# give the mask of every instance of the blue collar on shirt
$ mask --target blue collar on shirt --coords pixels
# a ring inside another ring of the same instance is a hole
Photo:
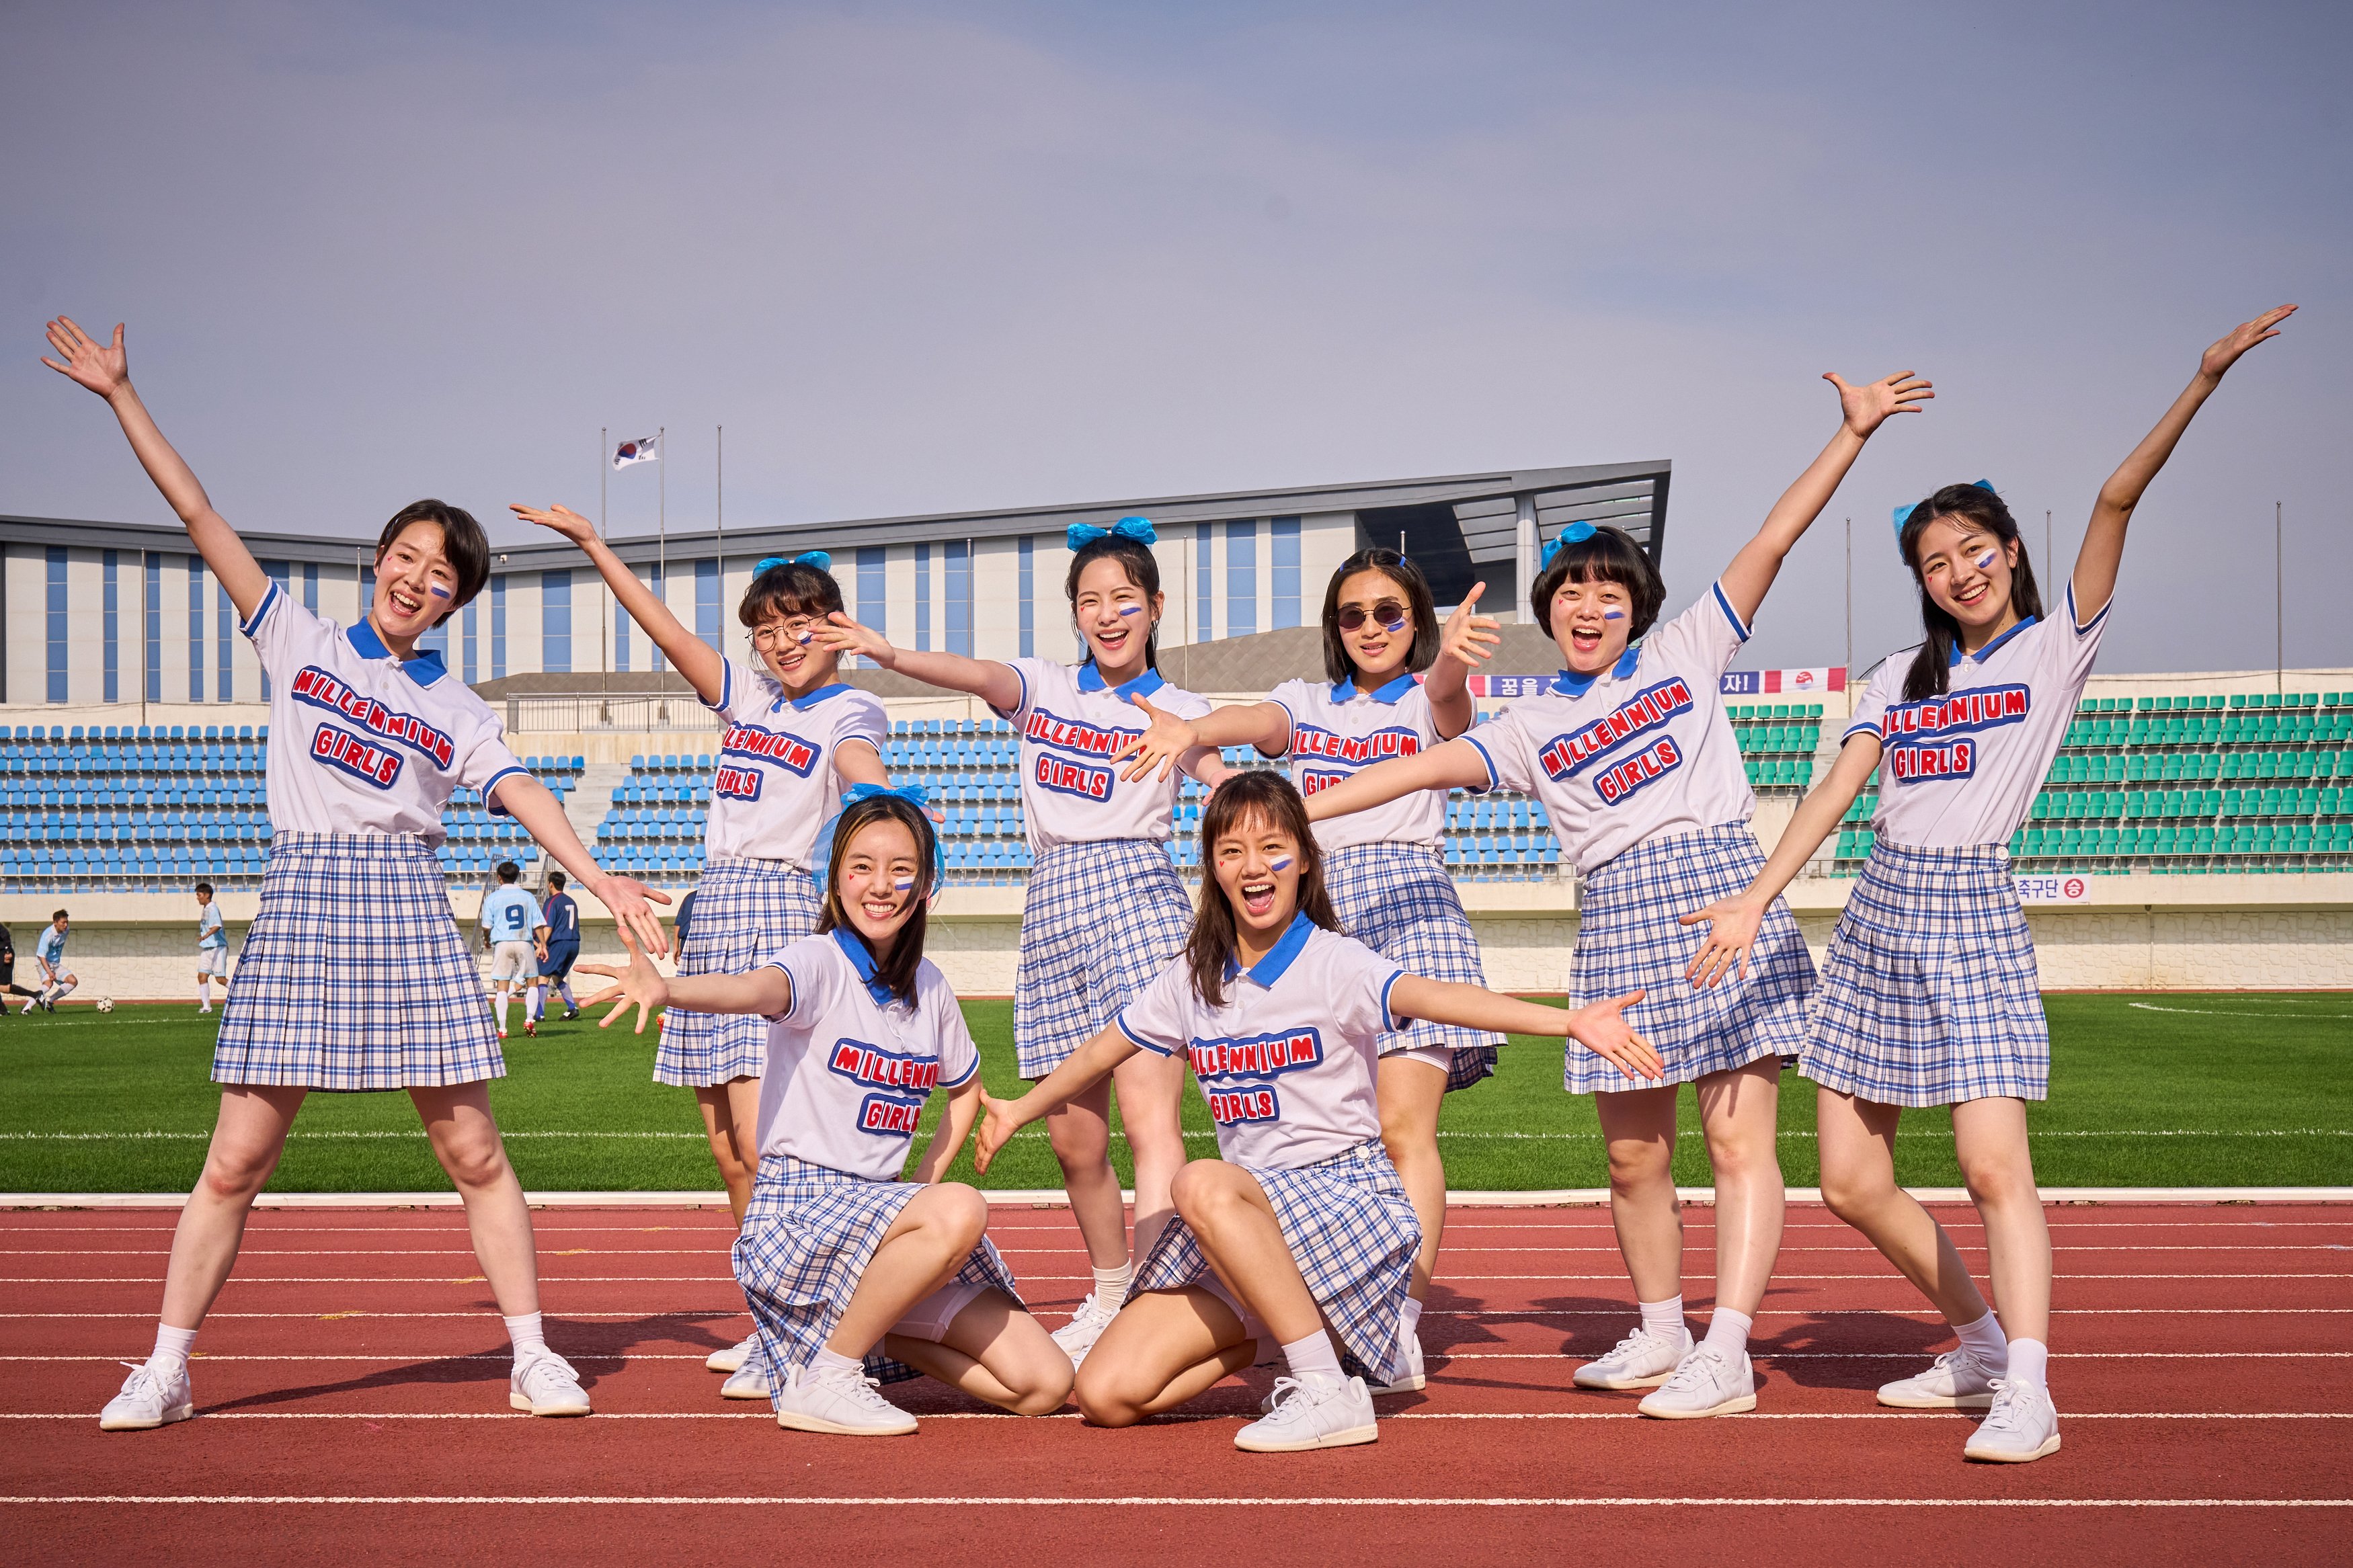
[[[1980,647],[1974,655],[1964,655],[1957,642],[1950,652],[1948,668],[1957,668],[1966,657],[1981,663],[2004,644],[2036,623],[2037,616],[2028,616],[2008,630]]]
[[[1403,672],[1388,683],[1365,694],[1380,703],[1393,705],[1416,686],[1414,676],[1409,672]],[[1331,699],[1335,703],[1345,703],[1359,694],[1352,677],[1335,683],[1331,689]]]
[[[780,700],[776,706],[780,708],[788,703],[796,711],[805,711],[821,702],[852,689],[849,684],[837,681],[811,691],[797,699]]]
[[[1271,988],[1282,976],[1317,928],[1302,910],[1295,913],[1293,921],[1268,953],[1248,971],[1250,978],[1265,987]],[[1226,973],[1229,979],[1241,973],[1238,960],[1229,956]]]
[[[878,1006],[887,1007],[899,999],[891,987],[878,979],[874,957],[862,939],[855,932],[844,927],[836,927],[831,935]]]
[[[1148,668],[1136,677],[1115,688],[1109,687],[1096,665],[1091,660],[1079,668],[1077,683],[1080,691],[1091,693],[1110,690],[1113,695],[1124,700],[1138,695],[1149,697],[1159,691],[1166,683],[1156,670]]]
[[[1553,682],[1555,692],[1573,698],[1583,696],[1599,678],[1599,671],[1591,675],[1580,675],[1564,668]],[[1639,664],[1640,645],[1630,645],[1610,671],[1612,679],[1624,679],[1633,675]]]
[[[353,647],[365,659],[384,659],[395,657],[371,623],[364,618],[348,628],[347,637]],[[402,662],[402,670],[419,686],[431,686],[447,672],[443,656],[438,651],[427,650]]]

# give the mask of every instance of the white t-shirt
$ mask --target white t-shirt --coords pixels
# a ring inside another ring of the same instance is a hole
[[[1908,702],[1900,700],[1912,650],[1894,654],[1873,672],[1844,734],[1876,733],[1883,745],[1874,831],[1893,844],[1925,848],[2006,844],[2024,819],[2063,742],[2094,662],[2109,605],[2085,625],[2077,624],[2071,581],[2061,621],[2025,620],[1971,657],[1954,656],[1947,694]]]
[[[1165,782],[1154,772],[1134,784],[1121,777],[1125,765],[1109,761],[1128,738],[1147,728],[1145,716],[1128,698],[1140,694],[1166,711],[1191,721],[1211,711],[1206,699],[1169,685],[1151,669],[1118,688],[1106,686],[1094,665],[1071,666],[1032,658],[1004,660],[1021,680],[1021,697],[1015,710],[998,711],[1019,728],[1023,804],[1030,848],[1037,854],[1066,843],[1131,839],[1168,840],[1172,816],[1185,774],[1175,769]]]
[[[713,777],[705,840],[706,858],[745,857],[782,860],[796,868],[807,866],[819,825],[833,816],[847,784],[838,772],[840,747],[847,742],[865,742],[880,753],[890,730],[883,704],[870,693],[845,684],[832,683],[794,700],[764,666],[726,659],[721,700],[712,708],[727,722]]]
[[[1248,972],[1228,972],[1225,1006],[1212,1009],[1199,997],[1184,958],[1175,960],[1119,1014],[1116,1026],[1133,1044],[1162,1055],[1186,1051],[1209,1107],[1223,1159],[1268,1169],[1294,1169],[1337,1155],[1381,1135],[1376,1081],[1379,1037],[1392,1027],[1389,990],[1406,971],[1351,938],[1315,926],[1302,913],[1271,952]]]
[[[198,924],[199,949],[225,949],[227,942],[223,918],[217,902],[207,902],[200,910]]]
[[[492,794],[502,780],[525,770],[504,743],[501,721],[469,687],[448,675],[438,653],[397,661],[364,619],[347,630],[301,606],[273,583],[241,629],[252,642],[271,686],[271,725],[265,755],[268,816],[277,831],[414,834],[437,847],[445,837],[441,815],[459,786],[478,791],[494,813],[503,814]]]
[[[485,893],[479,910],[480,928],[491,933],[492,941],[535,943],[537,929],[547,923],[538,903],[529,891],[515,884],[502,884]]]
[[[1641,842],[1748,820],[1757,804],[1719,692],[1720,678],[1750,634],[1718,584],[1678,616],[1656,626],[1609,670],[1592,678],[1562,672],[1547,690],[1518,700],[1466,736],[1486,759],[1490,788],[1504,786],[1538,795],[1564,849],[1580,870],[1590,871]]]
[[[1360,691],[1351,680],[1335,684],[1297,679],[1280,684],[1268,697],[1291,717],[1285,748],[1271,754],[1290,758],[1292,780],[1303,795],[1311,795],[1377,762],[1412,756],[1439,742],[1427,693],[1412,674],[1401,674],[1385,686],[1368,692]],[[1446,792],[1419,791],[1381,806],[1314,825],[1317,841],[1326,852],[1366,844],[1391,842],[1442,846]]]
[[[955,995],[940,971],[927,959],[918,964],[914,1003],[879,1002],[870,990],[873,961],[855,934],[838,931],[793,942],[774,962],[792,979],[790,1011],[770,1022],[757,1123],[759,1156],[781,1155],[874,1180],[899,1180],[921,1112],[934,1088],[960,1086],[978,1070],[979,1058]]]

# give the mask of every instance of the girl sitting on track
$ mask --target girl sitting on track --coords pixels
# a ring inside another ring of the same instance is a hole
[[[1419,566],[1395,551],[1375,547],[1348,557],[1329,581],[1323,619],[1325,681],[1284,681],[1261,703],[1227,707],[1190,722],[1162,711],[1145,697],[1135,700],[1154,720],[1125,776],[1135,780],[1156,763],[1164,772],[1192,746],[1254,745],[1265,756],[1290,759],[1293,782],[1309,795],[1383,758],[1414,755],[1469,730],[1476,717],[1466,678],[1498,642],[1495,620],[1474,613],[1483,584],[1476,584],[1440,632],[1429,584]],[[1483,986],[1478,942],[1441,856],[1447,793],[1430,789],[1409,795],[1388,807],[1317,824],[1314,828],[1339,928],[1388,960],[1430,977]],[[1421,1234],[1403,1321],[1405,1371],[1398,1383],[1373,1393],[1418,1391],[1427,1376],[1417,1326],[1442,1237],[1447,1182],[1436,1135],[1444,1094],[1474,1085],[1493,1072],[1496,1037],[1419,1018],[1382,1037],[1377,1074],[1383,1142],[1414,1208]]]
[[[1207,700],[1166,684],[1156,671],[1156,629],[1164,606],[1150,522],[1134,516],[1108,530],[1074,524],[1065,589],[1089,656],[1075,668],[1029,658],[1001,662],[899,648],[839,613],[817,635],[818,647],[859,655],[922,682],[977,695],[1021,730],[1022,801],[1035,863],[1028,880],[1015,988],[1015,1031],[1019,1073],[1040,1079],[1117,1014],[1182,946],[1192,910],[1166,847],[1179,787],[1174,779],[1124,780],[1111,761],[1145,722],[1130,698],[1147,695],[1181,718],[1208,713]],[[1112,1318],[1134,1277],[1119,1183],[1109,1160],[1109,1083],[1096,1083],[1049,1118],[1049,1134],[1094,1275],[1094,1289],[1054,1337],[1077,1363]],[[1170,1213],[1170,1184],[1186,1157],[1177,1109],[1183,1083],[1181,1064],[1156,1057],[1127,1061],[1113,1077],[1134,1165],[1135,1256],[1144,1255]],[[1227,771],[1215,753],[1202,747],[1178,760],[1187,773],[1212,784]]]
[[[1018,1101],[989,1100],[975,1163],[982,1172],[1018,1128],[1091,1089],[1139,1054],[1190,1059],[1212,1113],[1222,1159],[1188,1163],[1173,1184],[1176,1215],[1145,1258],[1126,1302],[1078,1372],[1080,1409],[1097,1426],[1124,1426],[1180,1405],[1256,1360],[1261,1341],[1279,1343],[1290,1367],[1257,1420],[1235,1437],[1245,1451],[1288,1451],[1372,1442],[1377,1436],[1366,1380],[1344,1373],[1340,1346],[1391,1384],[1406,1368],[1401,1317],[1419,1236],[1414,1210],[1381,1143],[1374,1079],[1380,1041],[1406,1018],[1429,1018],[1496,1036],[1510,1031],[1577,1039],[1630,1078],[1659,1075],[1659,1060],[1620,1016],[1639,993],[1569,1012],[1414,975],[1338,931],[1317,845],[1297,790],[1278,773],[1237,773],[1213,795],[1202,823],[1209,864],[1186,951],[1102,1030]]]
[[[1905,1408],[1988,1408],[1964,1455],[1980,1460],[2027,1462],[2056,1451],[2061,1442],[2045,1374],[2052,1257],[2032,1169],[2024,1106],[2047,1096],[2050,1049],[2033,952],[2007,850],[2062,743],[2097,653],[2131,515],[2197,411],[2234,362],[2295,309],[2284,305],[2211,344],[2190,384],[2100,489],[2058,621],[2046,621],[2027,552],[2005,503],[1984,483],[1947,486],[1899,517],[1899,551],[1918,584],[1926,639],[1913,655],[1883,662],[1856,706],[1833,770],[1799,806],[1772,856],[1746,889],[1684,917],[1711,923],[1707,941],[1689,967],[1694,983],[1713,987],[1749,953],[1765,911],[1836,826],[1876,770],[1882,773],[1873,852],[1835,930],[1800,1060],[1817,1086],[1821,1190],[1831,1211],[1863,1233],[1940,1310],[1961,1342],[1924,1372],[1880,1389],[1880,1403]],[[1958,1164],[1984,1226],[2000,1321],[1991,1314],[1947,1234],[1895,1181],[1892,1150],[1904,1107],[1950,1106]]]
[[[486,1082],[505,1071],[483,985],[454,919],[438,857],[443,812],[460,785],[519,821],[628,927],[659,948],[661,931],[638,883],[602,873],[576,837],[557,801],[512,755],[493,712],[417,642],[479,592],[490,574],[488,540],[470,514],[431,500],[396,512],[381,533],[366,618],[346,631],[304,609],[268,576],[159,431],[129,382],[121,326],[106,345],[61,317],[47,331],[61,361],[43,361],[110,402],[135,453],[237,608],[272,691],[266,779],[273,840],[259,901],[216,1042],[212,1077],[225,1087],[202,1176],[176,1224],[155,1349],[100,1415],[104,1430],[151,1429],[194,1413],[186,1361],[198,1328],[233,1268],[250,1206],[279,1161],[294,1117],[309,1090],[408,1090],[439,1161],[463,1196],[475,1252],[514,1343],[510,1405],[535,1415],[586,1415],[591,1406],[571,1367],[543,1343],[530,1213],[491,1111]]]
[[[1311,799],[1309,814],[1320,821],[1431,788],[1504,786],[1537,794],[1566,853],[1587,879],[1572,967],[1571,1005],[1632,990],[1649,994],[1642,1022],[1667,1067],[1662,1085],[1630,1088],[1583,1053],[1568,1052],[1564,1082],[1571,1093],[1592,1093],[1609,1152],[1613,1222],[1640,1308],[1641,1323],[1609,1353],[1577,1369],[1573,1380],[1588,1389],[1655,1388],[1639,1407],[1648,1416],[1687,1419],[1753,1409],[1756,1385],[1746,1341],[1778,1252],[1785,1199],[1776,1145],[1779,1058],[1797,1053],[1814,969],[1787,905],[1772,904],[1758,961],[1735,989],[1701,997],[1682,976],[1702,937],[1675,923],[1693,889],[1716,897],[1746,886],[1764,860],[1748,824],[1757,805],[1720,695],[1720,681],[1781,565],[1884,418],[1934,395],[1907,373],[1859,387],[1829,374],[1840,395],[1842,423],[1822,452],[1783,495],[1705,597],[1654,631],[1665,588],[1647,553],[1620,529],[1573,523],[1546,549],[1529,601],[1567,665],[1549,691],[1516,701],[1496,720],[1418,757],[1378,764]],[[1695,1347],[1683,1321],[1682,1226],[1672,1172],[1679,1084],[1693,1083],[1716,1183],[1717,1289],[1706,1340]]]
[[[776,1366],[771,1395],[780,1426],[818,1432],[876,1436],[913,1433],[917,1422],[877,1394],[873,1382],[925,1373],[993,1405],[1029,1415],[1060,1407],[1071,1390],[1071,1362],[1022,1305],[1012,1277],[986,1235],[987,1202],[971,1186],[939,1180],[965,1142],[983,1101],[978,1057],[953,991],[923,951],[927,901],[938,881],[938,851],[931,823],[913,795],[859,787],[832,826],[818,933],[793,942],[750,973],[663,979],[632,942],[628,966],[580,965],[619,983],[587,1005],[616,999],[607,1027],[634,1002],[641,1032],[648,1014],[673,1000],[705,1012],[767,1018],[768,1069],[761,1082],[755,1188],[734,1247],[734,1273],[752,1304],[763,1349],[746,1367]],[[948,1089],[945,1115],[912,1173],[901,1178],[918,1119],[934,1086]]]
[[[596,567],[618,602],[726,725],[712,789],[694,923],[680,942],[680,975],[741,973],[754,969],[783,945],[816,931],[822,900],[807,869],[817,833],[843,791],[857,784],[888,784],[881,752],[890,726],[880,700],[839,680],[836,653],[812,644],[811,631],[844,603],[824,552],[761,560],[738,608],[757,660],[733,659],[696,637],[605,543],[586,519],[561,506],[542,510],[515,505],[511,510],[575,542]],[[757,1017],[717,1016],[679,1006],[667,1014],[657,1048],[654,1080],[694,1089],[708,1140],[740,1227],[753,1190],[754,1130],[767,1029]],[[740,1374],[754,1341],[751,1336],[706,1361],[712,1371]],[[724,1397],[765,1397],[757,1373],[723,1386]]]

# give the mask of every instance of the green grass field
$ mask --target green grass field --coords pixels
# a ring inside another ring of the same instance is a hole
[[[2055,1074],[2052,1100],[2032,1110],[2038,1176],[2047,1185],[2353,1185],[2353,996],[2328,994],[2051,995]],[[85,1007],[0,1021],[0,1192],[181,1192],[195,1181],[218,1099],[206,1079],[214,1023],[185,1007],[124,1006],[105,1016]],[[653,1037],[596,1029],[586,1018],[508,1043],[509,1077],[493,1085],[493,1101],[525,1185],[539,1190],[712,1189],[717,1185],[691,1093],[649,1082]],[[1462,1190],[1594,1187],[1606,1180],[1592,1101],[1559,1090],[1560,1042],[1524,1040],[1506,1051],[1497,1079],[1449,1100],[1441,1126],[1451,1184]],[[405,1096],[315,1094],[305,1109],[272,1187],[280,1191],[423,1191],[445,1187]],[[1898,1155],[1901,1178],[1913,1184],[1957,1184],[1948,1121],[1935,1111],[1915,1113]],[[1782,1161],[1792,1184],[1814,1184],[1813,1089],[1792,1073],[1783,1077]],[[1009,1002],[966,1004],[989,1084],[1015,1089]],[[1018,1188],[1057,1186],[1058,1173],[1040,1131],[1023,1134],[985,1184]],[[1188,1090],[1186,1121],[1197,1154],[1214,1152],[1204,1104]],[[1702,1185],[1708,1171],[1696,1137],[1679,1152],[1678,1179]]]

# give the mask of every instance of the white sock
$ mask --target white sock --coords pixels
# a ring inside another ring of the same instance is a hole
[[[820,1347],[812,1356],[807,1368],[813,1373],[828,1371],[838,1374],[845,1373],[863,1375],[863,1358],[853,1358],[833,1352],[829,1348]]]
[[[161,1366],[166,1363],[176,1363],[184,1366],[192,1352],[198,1331],[195,1329],[176,1329],[158,1322],[154,1347],[150,1359],[150,1364]]]
[[[1643,1329],[1671,1336],[1687,1332],[1682,1295],[1657,1302],[1639,1302]]]
[[[1293,1376],[1303,1383],[1324,1379],[1335,1384],[1345,1380],[1337,1352],[1329,1337],[1320,1329],[1303,1339],[1282,1344],[1282,1348]]]
[[[516,1358],[520,1361],[528,1352],[547,1351],[543,1330],[543,1314],[537,1310],[528,1314],[503,1318]]]
[[[526,1019],[534,1023],[543,1017],[544,1006],[544,988],[535,984],[530,988],[526,1006]]]
[[[1989,1311],[1973,1323],[1954,1326],[1963,1350],[1967,1352],[1994,1376],[2006,1376],[2009,1364],[2008,1342],[1995,1314]]]
[[[1092,1268],[1095,1300],[1104,1310],[1115,1312],[1120,1309],[1133,1282],[1134,1272],[1134,1262],[1130,1260],[1114,1268]]]
[[[198,989],[200,1005],[208,1009],[211,1002],[209,978],[200,976]]]
[[[62,983],[52,988],[52,1001],[61,1000],[78,987],[78,979]]]
[[[1403,1302],[1399,1329],[1400,1341],[1413,1339],[1418,1333],[1419,1321],[1423,1310],[1424,1303],[1409,1297]]]
[[[511,997],[509,993],[502,988],[500,993],[497,1002],[497,1029],[501,1034],[507,1033],[509,1011]]]
[[[1716,1346],[1736,1360],[1746,1353],[1746,1346],[1753,1323],[1752,1316],[1718,1306],[1713,1312],[1704,1342]]]
[[[2008,1365],[2004,1375],[2007,1381],[2047,1389],[2047,1364],[2049,1353],[2047,1344],[2032,1339],[2020,1338],[2008,1342]]]

